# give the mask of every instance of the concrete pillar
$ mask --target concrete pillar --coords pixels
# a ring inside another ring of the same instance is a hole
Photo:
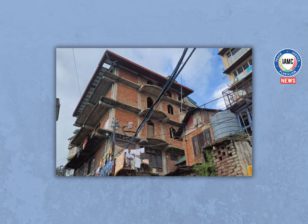
[[[163,170],[163,174],[166,175],[168,171],[167,168],[167,163],[166,152],[164,151],[162,151],[162,162]]]

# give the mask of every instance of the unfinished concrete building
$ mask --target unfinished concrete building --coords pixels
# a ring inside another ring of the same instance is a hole
[[[76,119],[75,126],[79,127],[70,139],[68,161],[66,168],[75,170],[75,175],[95,175],[95,171],[102,167],[107,166],[107,161],[114,156],[115,162],[111,171],[108,175],[165,175],[176,169],[175,163],[184,155],[184,148],[183,141],[175,138],[175,134],[179,127],[187,111],[196,105],[186,97],[194,91],[178,83],[174,83],[157,108],[149,121],[129,147],[131,149],[145,148],[139,158],[141,162],[137,167],[127,163],[125,150],[129,141],[149,109],[155,101],[167,79],[163,76],[110,51],[106,51],[101,59],[95,72],[81,98],[73,114]],[[112,142],[113,130],[115,134],[115,146],[113,152]]]

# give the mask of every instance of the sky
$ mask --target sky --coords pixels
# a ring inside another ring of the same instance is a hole
[[[56,97],[60,99],[61,108],[60,106],[59,118],[56,125],[56,162],[57,166],[64,165],[68,162],[66,159],[68,152],[69,138],[73,135],[73,131],[79,128],[73,126],[76,119],[72,115],[85,89],[106,49],[106,48],[57,48],[56,53]],[[178,82],[194,90],[190,96],[199,106],[221,96],[221,92],[227,87],[228,81],[228,77],[223,72],[223,66],[217,48],[197,48],[177,79]],[[167,76],[171,74],[179,59],[183,51],[183,48],[108,48],[110,50],[139,64],[163,75]],[[221,99],[205,106],[209,108],[224,109],[224,101]],[[191,52],[190,48],[187,55]]]

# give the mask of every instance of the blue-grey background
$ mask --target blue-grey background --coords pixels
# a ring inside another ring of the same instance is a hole
[[[173,1],[92,1],[3,1],[0,8],[0,115],[0,223],[203,223],[307,223],[308,191],[308,122],[308,70],[306,65],[308,50],[308,26],[307,1],[246,1]],[[212,47],[231,46],[253,46],[254,57],[254,176],[250,178],[62,178],[55,176],[55,48],[62,46],[110,47],[115,46],[184,46]],[[274,55],[283,48],[293,48],[302,55],[303,65],[295,85],[280,85],[278,76],[273,65]]]

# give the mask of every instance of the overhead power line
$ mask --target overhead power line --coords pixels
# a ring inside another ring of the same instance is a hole
[[[177,77],[183,69],[195,50],[195,47],[193,50],[185,61],[181,67],[181,65],[187,52],[188,48],[185,48],[176,66],[171,75],[163,87],[161,92],[157,99],[156,100],[150,108],[146,114],[140,125],[138,127],[134,135],[131,139],[127,145],[127,149],[131,143],[132,144],[134,140],[138,135],[139,133],[143,128],[145,124],[151,117],[154,111],[154,110],[161,100],[162,98],[172,85]]]
[[[75,73],[76,77],[78,90],[81,97],[81,90],[79,78],[79,75],[76,62],[76,58],[74,48],[72,48],[73,56],[74,65],[75,69]]]

